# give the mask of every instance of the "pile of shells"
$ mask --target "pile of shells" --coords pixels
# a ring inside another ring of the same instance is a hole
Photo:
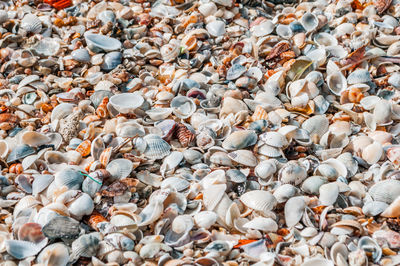
[[[253,265],[353,266],[400,265],[400,0],[317,0],[313,2],[286,0],[257,1],[209,0],[108,1],[54,0],[36,1],[2,0],[0,7],[0,265],[160,265]]]

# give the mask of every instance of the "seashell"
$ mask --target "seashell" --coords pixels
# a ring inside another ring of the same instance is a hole
[[[268,35],[274,31],[275,26],[271,20],[265,20],[259,24],[250,28],[254,36],[259,37],[265,36]]]
[[[262,179],[266,179],[274,174],[277,170],[277,168],[275,162],[272,160],[264,160],[266,161],[261,161],[256,167],[254,171],[256,176]]]
[[[368,96],[361,99],[360,103],[363,108],[367,110],[374,110],[376,103],[381,99],[377,96],[371,95],[373,96]]]
[[[133,164],[130,160],[124,159],[116,159],[112,161],[107,165],[106,169],[114,179],[123,179],[129,176],[131,173],[133,169]]]
[[[350,84],[367,83],[371,81],[371,77],[369,71],[365,69],[357,69],[348,75],[347,79],[347,83]]]
[[[161,165],[160,170],[161,174],[165,177],[166,173],[173,172],[178,165],[180,164],[183,159],[183,155],[182,153],[177,151],[173,151],[163,160],[163,164]]]
[[[68,249],[64,244],[60,243],[55,243],[46,247],[38,254],[37,259],[38,264],[49,265],[54,262],[54,265],[65,266],[68,264],[69,260],[69,253]]]
[[[393,73],[389,78],[388,81],[389,84],[397,89],[400,88],[400,73],[398,72]]]
[[[66,154],[56,151],[46,151],[44,155],[44,157],[45,161],[49,164],[57,164],[66,163],[68,162],[68,158],[64,155]]]
[[[90,50],[96,53],[103,52],[101,51],[109,52],[121,49],[121,43],[119,40],[103,35],[98,34],[94,34],[90,32],[85,32],[84,37],[88,47]]]
[[[315,30],[318,26],[319,22],[317,16],[314,15],[314,14],[307,12],[301,17],[300,21],[305,30],[308,32]]]
[[[189,98],[185,96],[177,96],[172,100],[170,105],[173,110],[173,113],[178,117],[182,119],[185,119],[190,117],[196,110],[196,106],[192,99]]]
[[[257,164],[257,159],[251,151],[247,150],[238,150],[228,153],[228,157],[232,160],[240,164],[251,167],[255,167]]]
[[[35,196],[37,195],[46,189],[54,179],[55,178],[51,175],[50,175],[44,174],[46,175],[34,175],[34,179],[32,183],[32,195]]]
[[[193,218],[196,225],[200,228],[208,229],[213,225],[214,225],[217,220],[218,217],[216,213],[212,211],[202,211],[196,214],[195,214]]]
[[[8,15],[7,11],[3,10],[1,10],[0,13],[0,24],[1,24],[7,21],[8,19]]]
[[[277,202],[275,198],[270,192],[261,190],[254,190],[244,193],[240,198],[241,202],[248,207],[257,211],[259,211],[265,214],[269,213],[275,206]]]
[[[336,72],[332,74],[331,74],[326,78],[326,82],[330,91],[334,94],[339,96],[344,91],[347,89],[347,81],[343,74],[340,72]]]
[[[110,52],[105,55],[103,59],[103,63],[101,66],[102,69],[106,71],[110,71],[118,67],[119,64],[121,64],[122,58],[122,54],[119,52]]]
[[[48,221],[46,225],[44,225],[42,231],[45,236],[50,239],[55,239],[59,238],[66,239],[74,239],[79,236],[80,230],[79,226],[79,222],[69,217],[65,216],[55,216],[55,217]]]
[[[286,25],[280,24],[275,28],[277,35],[285,39],[288,39],[292,37],[293,35],[293,33],[290,27]]]
[[[99,19],[103,24],[107,24],[108,22],[115,23],[116,21],[116,17],[113,11],[109,10],[106,10],[101,12],[97,15],[97,19]]]
[[[52,56],[56,55],[59,51],[61,46],[60,43],[59,39],[53,38],[48,38],[46,37],[37,42],[35,46],[32,47],[32,50],[37,54],[43,56]]]
[[[400,196],[399,196],[381,213],[381,216],[386,217],[399,217],[400,215]]]
[[[153,108],[151,109],[146,111],[146,114],[154,121],[158,121],[166,119],[172,112],[174,110],[171,108]]]
[[[284,211],[286,224],[288,227],[292,227],[296,225],[301,219],[303,215],[305,209],[307,205],[304,197],[303,196],[299,196],[297,197],[293,197],[288,200],[285,205]]]
[[[128,212],[122,212],[116,211],[112,216],[110,220],[110,223],[120,229],[127,229],[133,232],[137,230],[137,223],[134,217]]]
[[[391,230],[376,230],[372,235],[373,239],[375,239],[380,246],[389,245],[390,248],[398,248],[399,246],[399,233],[396,232]]]
[[[120,93],[122,94],[117,94],[112,96],[109,100],[109,104],[111,104],[118,112],[123,113],[131,113],[135,111],[135,109],[136,109],[142,105],[144,101],[143,97],[136,93]]]
[[[368,192],[375,201],[379,201],[384,202],[388,204],[391,204],[400,194],[400,181],[396,180],[384,180],[375,184],[370,188]]]
[[[323,115],[317,115],[310,118],[303,122],[302,127],[302,129],[305,129],[310,135],[311,136],[315,134],[321,137],[324,134],[328,131],[329,126],[329,122],[327,118]]]
[[[214,20],[206,25],[206,28],[210,35],[216,37],[220,36],[225,35],[226,31],[225,28],[225,23],[222,21],[218,20]]]
[[[54,108],[51,114],[51,121],[53,122],[57,120],[60,120],[66,117],[73,112],[73,108],[76,106],[74,104],[66,103],[61,103]]]
[[[330,34],[324,32],[320,32],[320,33],[315,34],[313,38],[314,42],[315,42],[320,46],[334,46],[338,45],[338,42],[336,38]]]
[[[144,152],[145,156],[149,158],[154,160],[161,159],[165,157],[170,154],[170,149],[171,149],[170,145],[157,135],[151,134],[148,135],[144,137],[145,142],[146,141],[147,145],[146,149]]]
[[[360,238],[358,242],[358,248],[365,251],[365,252],[369,252],[372,253],[372,258],[374,262],[375,262],[379,261],[382,255],[382,250],[381,248],[375,240],[368,236],[364,236]]]
[[[319,200],[322,206],[323,205],[328,206],[333,205],[336,201],[338,197],[339,193],[339,188],[337,184],[335,183],[327,183],[329,184],[324,184],[319,187]]]
[[[179,46],[178,44],[174,42],[171,42],[167,44],[162,46],[160,50],[160,53],[164,62],[170,62],[176,59],[178,56],[180,52]]]
[[[24,17],[21,21],[21,28],[22,28],[28,32],[36,33],[40,33],[42,29],[42,24],[40,19],[35,15],[31,14],[28,14],[24,16]]]
[[[4,140],[0,140],[0,157],[4,159],[8,154],[9,152],[9,144]]]
[[[169,229],[165,236],[165,243],[170,246],[174,247],[178,247],[182,246],[186,244],[190,241],[189,233],[192,228],[193,228],[194,224],[192,217],[188,215],[180,215],[175,218],[172,222],[170,231]]]
[[[15,161],[20,160],[26,157],[35,153],[35,150],[31,147],[25,144],[21,144],[23,145],[19,145],[12,149],[7,158],[7,163],[10,163]]]
[[[50,138],[43,134],[33,131],[27,131],[21,136],[21,140],[23,144],[25,144],[29,145],[33,147],[37,147],[48,143],[49,141],[50,143]]]
[[[253,145],[257,142],[257,136],[253,131],[247,130],[239,130],[241,131],[236,131],[230,134],[222,143],[222,147],[227,150],[236,150],[246,148]]]
[[[99,247],[99,244],[100,240],[98,236],[98,233],[92,233],[90,234],[86,234],[81,236],[77,239],[72,242],[72,246],[71,259],[74,260],[78,259],[80,257],[90,257],[95,256]]]
[[[19,228],[18,233],[18,240],[27,241],[35,243],[39,243],[45,239],[45,237],[42,232],[42,228],[40,224],[34,223],[25,223]]]
[[[127,138],[132,138],[145,135],[145,132],[143,126],[142,126],[137,123],[133,121],[129,121],[127,122],[120,123],[116,126],[115,130],[115,134],[116,133],[118,137]]]
[[[363,149],[362,153],[362,157],[367,163],[372,164],[377,163],[381,158],[383,154],[383,151],[381,143],[375,142],[371,144],[370,144]]]
[[[298,190],[297,188],[289,184],[283,184],[276,189],[273,194],[276,199],[278,203],[282,203],[287,201],[288,199],[294,197],[296,193],[297,195]]]
[[[235,183],[242,183],[246,181],[247,179],[246,175],[241,172],[240,170],[234,169],[229,169],[226,173],[227,179],[232,182]]]
[[[199,12],[205,17],[210,16],[217,12],[217,6],[212,2],[208,2],[210,3],[205,3],[201,4],[198,8]]]
[[[186,190],[190,185],[190,183],[184,179],[177,177],[171,177],[164,179],[161,183],[161,184],[160,188],[163,189],[172,188],[179,192]]]
[[[290,161],[283,166],[280,170],[278,174],[278,177],[280,181],[284,184],[292,184],[296,186],[302,183],[307,177],[307,173],[305,169],[295,161]]]
[[[29,257],[34,256],[39,253],[41,249],[47,245],[47,239],[45,239],[40,242],[36,244],[28,241],[16,240],[6,240],[5,243],[6,248],[8,253],[9,254],[15,258],[20,260]]]
[[[389,205],[383,202],[377,201],[370,201],[366,203],[365,203],[362,209],[362,211],[365,215],[370,216],[376,216],[380,214],[386,210]]]
[[[78,171],[72,168],[66,168],[56,173],[55,176],[54,181],[58,188],[59,187],[65,186],[69,189],[80,189],[83,181],[83,175]]]
[[[73,59],[79,62],[86,63],[90,62],[90,58],[91,60],[89,53],[86,49],[82,48],[78,49],[77,49],[71,52],[71,55]]]
[[[333,260],[335,264],[338,264],[342,262],[347,261],[347,259],[349,252],[345,244],[338,242],[331,247],[330,256],[332,260]]]
[[[233,247],[232,243],[227,241],[221,240],[215,240],[206,246],[204,249],[205,252],[214,253],[223,256],[227,255],[231,250]]]
[[[224,195],[224,191],[226,190],[226,184],[213,184],[209,186],[203,191],[203,202],[206,209],[210,211],[215,209],[215,208],[221,200]]]
[[[278,230],[278,226],[276,222],[273,219],[269,218],[259,217],[257,217],[244,224],[243,227],[249,229],[259,230],[267,233],[271,232],[275,232]]]
[[[235,80],[237,79],[244,74],[247,70],[243,65],[239,64],[234,64],[228,69],[227,76],[227,80]]]
[[[391,106],[387,100],[383,99],[380,99],[375,105],[375,107],[373,113],[375,122],[379,125],[386,125],[391,123]]]
[[[265,132],[259,136],[260,140],[262,140],[266,144],[273,147],[282,148],[287,146],[288,144],[286,137],[278,132]]]
[[[201,163],[201,162],[203,155],[202,153],[196,150],[192,149],[187,149],[182,152],[184,158],[186,162],[193,165],[194,164]]]

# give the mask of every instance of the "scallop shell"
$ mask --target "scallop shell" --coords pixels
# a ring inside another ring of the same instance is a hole
[[[131,173],[133,169],[133,165],[132,161],[125,159],[116,159],[112,161],[107,165],[106,169],[111,175],[114,179],[123,179],[129,176]]]
[[[99,244],[100,240],[98,236],[98,233],[92,233],[90,234],[86,234],[79,237],[79,238],[72,242],[72,247],[71,245],[72,250],[71,257],[73,260],[77,259],[80,257],[90,257],[95,256],[99,247]]]
[[[147,144],[146,150],[144,152],[145,156],[149,158],[154,160],[161,159],[165,157],[170,154],[170,150],[171,148],[169,144],[160,137],[158,135],[150,134],[144,137],[144,139]]]
[[[21,28],[22,28],[28,32],[36,33],[40,33],[42,29],[42,23],[40,19],[35,15],[31,14],[27,14],[21,21]]]
[[[305,129],[310,135],[311,136],[315,134],[321,137],[324,134],[328,131],[329,125],[329,120],[323,115],[317,115],[310,118],[303,122],[302,127],[302,129]]]
[[[368,191],[371,196],[375,201],[379,201],[384,202],[388,204],[391,204],[399,195],[400,197],[400,181],[391,179],[389,180],[384,180],[377,183],[372,186]]]
[[[277,203],[276,199],[275,198],[270,192],[261,190],[255,190],[247,192],[240,197],[241,202],[248,207],[257,211],[259,211],[263,213],[267,213],[273,209]]]

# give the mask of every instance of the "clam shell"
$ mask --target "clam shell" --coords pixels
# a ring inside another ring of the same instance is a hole
[[[20,160],[26,157],[35,153],[35,150],[31,147],[25,144],[21,144],[23,145],[19,145],[12,149],[7,158],[7,163],[10,163],[15,161]]]
[[[171,177],[164,179],[161,183],[161,187],[159,188],[164,189],[169,188],[174,189],[179,192],[182,191],[183,191],[190,187],[190,183],[184,179],[177,177]]]
[[[23,144],[25,144],[29,145],[33,147],[37,147],[48,143],[50,142],[50,138],[43,134],[33,131],[27,131],[21,136],[21,140]]]
[[[332,93],[339,96],[344,91],[347,89],[347,81],[344,75],[340,72],[335,72],[327,77],[326,81],[329,89]]]
[[[285,147],[288,145],[288,141],[287,141],[286,137],[278,132],[267,132],[260,135],[259,138],[268,145],[274,147],[280,148]]]
[[[69,252],[67,246],[61,243],[55,243],[46,247],[39,253],[37,258],[37,262],[44,265],[53,263],[56,265],[62,266],[66,266],[68,264],[69,260]]]
[[[307,178],[307,173],[305,169],[295,161],[290,161],[282,168],[280,170],[278,175],[279,179],[282,183],[287,184],[300,185],[303,180]]]
[[[264,232],[275,232],[278,230],[278,226],[276,222],[273,219],[269,218],[259,217],[257,217],[244,224],[243,227],[245,228],[263,231]]]
[[[319,187],[319,200],[322,205],[328,206],[333,205],[336,201],[338,197],[339,193],[339,188],[337,184],[335,183],[327,183],[329,184],[324,184]]]
[[[100,240],[96,232],[91,234],[86,234],[79,237],[79,238],[72,242],[72,244],[71,249],[72,247],[71,259],[75,260],[76,259],[80,257],[90,257],[95,256],[99,247],[98,243],[99,244]]]
[[[266,161],[261,161],[256,167],[254,171],[256,176],[262,179],[266,179],[274,174],[277,170],[277,168],[275,162],[272,160],[264,160]]]
[[[278,203],[282,203],[287,201],[287,200],[291,198],[297,194],[298,190],[297,188],[290,184],[283,184],[276,189],[273,194],[276,199]]]
[[[247,150],[236,150],[238,151],[230,152],[228,155],[230,159],[236,162],[245,166],[254,167],[257,165],[257,159],[251,151]]]
[[[120,93],[122,94],[117,94],[112,96],[109,100],[109,102],[118,112],[123,113],[131,113],[133,112],[144,103],[144,100],[142,96],[136,93]]]
[[[188,97],[184,96],[177,96],[172,100],[170,105],[175,115],[180,118],[183,119],[189,118],[196,110],[196,105],[193,101],[193,100]]]
[[[65,186],[69,189],[80,189],[81,185],[83,181],[83,175],[78,171],[72,168],[66,168],[56,173],[55,176],[54,181],[58,188],[59,187]]]
[[[41,249],[47,245],[48,240],[44,239],[39,243],[36,244],[28,241],[16,240],[6,240],[5,243],[6,248],[8,253],[15,258],[20,260],[29,257],[34,256],[39,253]]]
[[[91,57],[90,57],[89,53],[86,49],[82,48],[80,49],[79,49],[72,51],[71,55],[73,59],[77,60],[79,62],[85,63],[90,62]]]
[[[210,35],[216,37],[224,35],[226,32],[225,27],[225,23],[222,21],[218,20],[214,20],[206,25],[206,28]]]
[[[245,148],[254,145],[257,141],[257,134],[250,130],[239,130],[241,131],[236,131],[232,133],[223,141],[222,146],[224,149],[229,150],[236,150]]]
[[[368,192],[375,201],[379,201],[384,202],[388,204],[391,204],[399,195],[400,197],[400,181],[391,179],[389,180],[384,180],[379,182],[375,184],[370,188]]]
[[[122,44],[119,40],[103,35],[98,34],[94,34],[90,32],[85,32],[84,37],[89,49],[96,53],[102,52],[103,51],[108,52],[117,50],[121,49]]]
[[[368,201],[370,202],[365,203],[362,209],[362,211],[365,215],[370,216],[376,216],[380,214],[385,211],[388,207],[389,205],[384,202],[378,201]]]
[[[270,192],[261,190],[255,190],[247,192],[240,197],[241,202],[248,207],[257,211],[259,211],[263,213],[267,213],[273,209],[277,203],[276,199],[275,198]]]
[[[132,161],[125,159],[116,159],[112,161],[107,165],[106,169],[111,175],[114,179],[123,179],[129,176],[131,173],[133,169],[133,165]]]
[[[145,156],[149,158],[154,160],[161,159],[165,157],[170,154],[170,150],[171,148],[169,144],[160,137],[158,135],[150,134],[144,137],[144,139],[147,144],[146,149],[144,152]]]
[[[288,227],[292,227],[296,225],[301,219],[303,215],[305,209],[307,205],[305,200],[303,196],[299,196],[297,197],[293,197],[288,200],[285,205],[284,211],[286,224]]]
[[[215,224],[216,221],[218,217],[216,213],[212,211],[203,211],[194,215],[194,221],[197,226],[201,228],[208,229]]]
[[[21,28],[22,28],[28,32],[36,33],[40,33],[42,29],[42,24],[40,19],[35,15],[31,14],[27,14],[21,21]]]
[[[47,223],[42,229],[43,233],[47,238],[52,239],[62,238],[63,239],[73,239],[79,236],[80,229],[79,228],[79,222],[69,217],[63,216],[56,216]]]

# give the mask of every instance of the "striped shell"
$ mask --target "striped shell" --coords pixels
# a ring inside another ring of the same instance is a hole
[[[252,209],[263,212],[263,213],[267,213],[273,209],[277,203],[276,199],[275,198],[270,192],[262,190],[255,190],[247,192],[240,197],[240,199],[243,203],[243,204]]]
[[[252,121],[255,121],[263,119],[266,120],[268,119],[268,114],[265,110],[261,105],[257,105],[259,106],[256,106],[255,110],[252,116],[251,117]]]
[[[112,161],[107,165],[106,170],[110,173],[113,178],[118,179],[123,179],[129,176],[131,173],[133,169],[133,162],[127,159],[116,159]]]
[[[159,136],[154,134],[150,134],[144,137],[144,139],[147,144],[146,150],[144,152],[145,156],[149,158],[154,160],[161,159],[165,157],[170,154],[170,152],[171,146]]]
[[[379,201],[384,202],[388,204],[391,204],[399,195],[400,197],[400,181],[398,180],[388,179],[390,180],[387,180],[381,181],[375,184],[369,189],[369,193],[375,201]]]
[[[42,29],[42,23],[39,18],[35,15],[31,14],[28,14],[22,19],[21,24],[21,28],[25,29],[28,32],[36,33],[40,33]]]

